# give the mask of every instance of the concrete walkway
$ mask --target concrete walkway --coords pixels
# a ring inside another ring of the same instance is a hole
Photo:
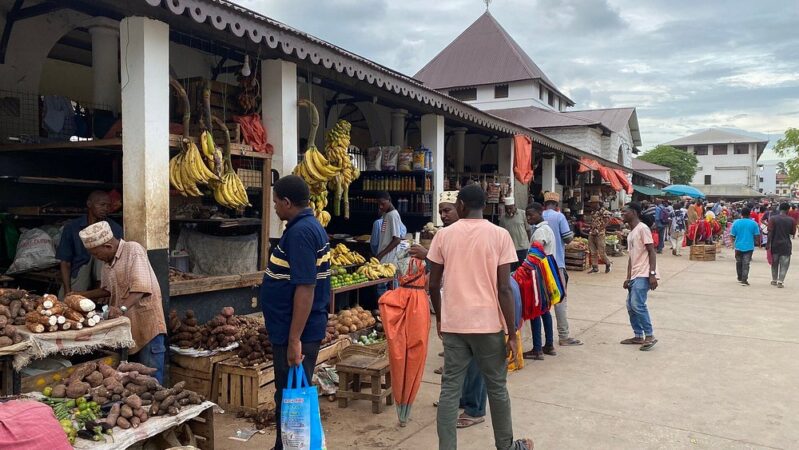
[[[572,334],[587,343],[583,347],[558,348],[559,354],[542,361],[529,361],[524,369],[509,376],[515,435],[533,437],[537,449],[799,448],[799,388],[796,381],[799,374],[799,266],[789,272],[785,290],[770,286],[770,270],[762,250],[755,251],[749,287],[737,285],[733,252],[725,248],[715,262],[696,262],[666,254],[660,255],[661,285],[648,299],[658,344],[651,352],[640,352],[636,346],[622,346],[617,342],[632,335],[625,304],[626,292],[621,287],[626,271],[626,258],[617,258],[612,274],[571,274],[569,313]],[[441,341],[432,337],[424,382],[407,428],[398,427],[393,409],[374,416],[367,402],[357,401],[345,410],[321,398],[329,449],[435,449],[437,442],[434,401],[440,392],[440,377],[432,372],[440,363]],[[217,415],[216,439],[217,449],[270,448],[274,434],[257,435],[244,445],[226,439],[237,429],[248,425],[225,415]],[[489,419],[483,424],[459,431],[459,449],[494,449]],[[529,326],[525,327],[525,349],[531,348]]]

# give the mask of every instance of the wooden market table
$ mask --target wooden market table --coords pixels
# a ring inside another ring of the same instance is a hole
[[[356,291],[356,298],[358,303],[360,303],[360,291],[361,289],[391,282],[394,278],[379,278],[379,279],[361,283],[355,284],[333,289],[331,291],[331,295],[329,309],[329,313],[335,314],[335,296],[338,294],[344,293],[352,291]]]

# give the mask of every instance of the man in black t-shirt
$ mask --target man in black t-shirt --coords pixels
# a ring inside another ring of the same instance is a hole
[[[771,284],[780,288],[784,287],[784,280],[790,265],[792,246],[791,238],[796,231],[796,223],[787,213],[790,208],[789,203],[782,203],[779,208],[779,214],[772,214],[768,221],[768,239],[766,244],[767,248],[771,250],[773,260],[771,265],[772,275],[772,280]]]

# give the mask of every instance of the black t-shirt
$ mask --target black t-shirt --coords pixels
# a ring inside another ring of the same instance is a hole
[[[784,214],[772,215],[769,220],[769,240],[771,243],[771,249],[773,254],[787,255],[791,255],[792,249],[791,237],[793,234],[796,225],[792,218]]]

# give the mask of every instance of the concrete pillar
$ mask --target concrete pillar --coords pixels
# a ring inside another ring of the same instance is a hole
[[[397,109],[392,111],[391,116],[391,145],[396,146],[405,146],[405,119],[407,115],[407,111],[403,109]]]
[[[445,133],[444,117],[440,115],[430,114],[424,114],[421,120],[421,143],[432,151],[433,188],[433,205],[437,204],[437,200],[440,194],[443,190],[444,173],[446,169],[444,153]],[[439,215],[434,211],[432,215],[433,221],[437,225],[442,225]]]
[[[469,130],[466,128],[460,127],[452,130],[454,134],[454,143],[455,165],[456,172],[460,173],[464,172],[465,160],[465,142],[466,132]]]
[[[120,26],[120,55],[126,66],[121,69],[121,106],[123,125],[123,207],[125,239],[139,243],[147,250],[149,259],[160,285],[165,307],[168,307],[169,295],[168,268],[169,232],[169,101],[169,32],[169,26],[165,23],[145,17],[129,17],[122,20]],[[115,74],[106,74],[110,78],[116,78]]]
[[[278,171],[280,177],[289,175],[297,163],[298,151],[298,140],[297,71],[295,63],[274,59],[262,61],[261,80],[263,107],[263,124],[268,133],[270,143],[275,147],[272,162],[272,168]],[[276,238],[280,237],[282,222],[272,210],[270,224],[270,237]]]
[[[117,75],[119,71],[119,22],[103,17],[96,17],[91,22],[89,29],[92,45],[93,100],[98,107],[105,108],[117,113],[120,107],[120,86]]]
[[[550,191],[554,191],[557,183],[555,170],[556,166],[555,154],[544,154],[542,162],[542,190],[545,192]]]

